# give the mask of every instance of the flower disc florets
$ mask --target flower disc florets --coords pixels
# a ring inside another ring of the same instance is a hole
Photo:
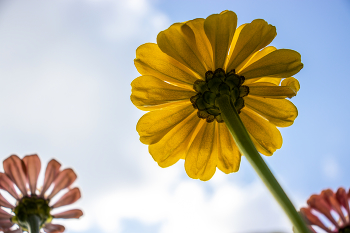
[[[350,233],[350,226],[346,226],[346,227],[339,229],[339,233]]]
[[[197,114],[199,118],[205,119],[209,123],[215,120],[220,123],[224,122],[223,121],[220,110],[215,100],[219,96],[224,94],[230,96],[231,102],[239,114],[244,105],[244,101],[242,97],[247,96],[249,92],[249,88],[243,85],[245,78],[236,74],[234,69],[227,73],[223,69],[219,68],[214,71],[216,72],[207,71],[205,75],[205,81],[201,80],[198,80],[194,83],[193,88],[198,93],[190,98],[192,104],[194,108],[198,110]]]
[[[28,220],[28,216],[33,215],[37,215],[41,220],[40,227],[41,227],[46,223],[51,221],[52,217],[50,214],[49,200],[44,199],[36,196],[29,196],[31,197],[26,196],[21,199],[18,203],[14,210],[15,215],[12,219],[12,222],[14,222],[21,226],[22,229],[26,229]]]
[[[73,209],[54,214],[50,214],[50,210],[63,206],[75,203],[82,196],[78,187],[70,188],[77,176],[71,168],[61,169],[61,164],[53,158],[49,163],[46,168],[44,180],[42,187],[38,188],[38,179],[41,169],[41,161],[37,154],[25,156],[22,160],[16,155],[12,155],[3,161],[4,172],[0,172],[0,188],[17,200],[15,205],[9,203],[0,193],[0,232],[16,233],[29,232],[38,232],[55,233],[65,232],[65,228],[63,225],[50,223],[53,218],[61,218],[65,219],[78,218],[82,216],[83,212],[78,209]],[[58,200],[53,203],[50,201],[59,193],[63,194]],[[16,223],[20,227],[15,230],[11,230]]]

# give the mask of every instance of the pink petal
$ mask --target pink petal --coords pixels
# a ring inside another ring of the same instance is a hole
[[[1,194],[0,192],[0,206],[1,206],[13,209],[14,208],[16,207],[14,206],[7,201]]]
[[[344,188],[339,188],[336,193],[336,197],[338,201],[346,210],[349,216],[350,216],[350,211],[348,199],[346,191]]]
[[[14,187],[14,184],[6,174],[0,172],[0,188],[6,191],[12,195],[15,199],[19,200],[20,198],[16,191]]]
[[[43,227],[46,233],[60,233],[65,231],[65,227],[61,225],[57,224],[48,223],[43,226],[45,227]]]
[[[37,181],[40,171],[41,167],[41,163],[39,158],[38,155],[34,154],[34,155],[25,156],[22,160],[26,166],[26,170],[27,180],[28,180],[31,193],[31,194],[35,194],[36,189],[37,185]]]
[[[339,203],[335,197],[335,196],[334,192],[330,189],[326,189],[321,192],[321,196],[325,197],[324,198],[332,207],[338,214],[342,220],[344,224],[347,222],[343,213],[341,209],[340,203]]]
[[[83,214],[83,212],[81,210],[77,209],[72,209],[74,210],[69,210],[64,212],[53,215],[51,215],[55,218],[62,218],[66,219],[75,218],[80,218]]]
[[[62,206],[71,204],[75,202],[79,199],[80,199],[81,195],[79,188],[74,188],[70,190],[59,199],[52,207],[55,208]]]
[[[54,159],[52,159],[48,164],[46,169],[44,181],[43,187],[41,193],[42,197],[44,195],[46,191],[50,186],[52,183],[56,178],[59,173],[59,170],[61,166],[61,164]]]
[[[9,220],[0,220],[0,228],[3,229],[8,229],[10,228],[15,224],[13,223]]]
[[[5,173],[8,175],[11,180],[15,183],[25,197],[27,195],[26,182],[26,175],[25,166],[23,162],[19,157],[15,155],[11,155],[10,157],[3,161],[3,165]]]
[[[311,226],[307,226],[310,232],[311,231],[313,233],[317,233]]]
[[[318,211],[324,215],[333,223],[335,227],[339,229],[339,225],[338,224],[330,213],[332,209],[326,201],[326,200],[319,195],[313,195],[308,199],[307,203],[308,205]]]
[[[327,232],[330,232],[328,228],[323,224],[319,218],[312,213],[310,208],[302,208],[301,207],[300,212],[308,222],[311,225],[315,225],[321,228]]]
[[[3,220],[9,220],[14,216],[10,214],[4,210],[0,208],[0,219]],[[1,224],[0,226],[1,228]]]
[[[50,199],[54,196],[60,191],[68,187],[76,180],[77,176],[73,170],[69,168],[70,169],[66,169],[60,172],[54,181],[54,187],[51,194],[48,197],[48,199]]]

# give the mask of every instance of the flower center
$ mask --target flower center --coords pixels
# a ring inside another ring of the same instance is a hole
[[[244,101],[242,97],[247,96],[249,92],[248,86],[243,86],[245,78],[236,74],[234,69],[227,73],[223,69],[219,68],[214,71],[216,72],[207,71],[205,75],[205,81],[201,80],[198,80],[194,83],[193,88],[198,93],[190,98],[192,104],[194,108],[198,110],[197,114],[199,118],[205,119],[209,123],[215,120],[220,123],[224,122],[221,116],[221,113],[217,103],[215,102],[216,98],[223,94],[229,95],[231,100],[232,106],[237,110],[238,114],[244,106]]]
[[[28,225],[27,226],[28,220],[28,216],[33,215],[37,215],[40,219],[41,220],[40,225],[41,226],[47,222],[51,221],[52,217],[50,214],[51,207],[50,209],[49,205],[49,201],[39,197],[35,196],[30,196],[32,197],[23,197],[13,211],[15,214],[15,216],[11,218],[12,222],[16,223],[24,230],[26,230]]]
[[[338,233],[350,233],[350,226],[346,226],[344,227],[339,229]]]

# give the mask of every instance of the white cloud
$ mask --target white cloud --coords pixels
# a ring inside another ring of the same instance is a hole
[[[4,35],[0,39],[0,74],[2,78],[0,82],[0,108],[3,112],[0,124],[7,128],[42,136],[54,144],[59,145],[68,144],[77,140],[81,141],[93,134],[95,129],[103,123],[102,107],[106,101],[104,94],[112,83],[108,80],[111,76],[116,81],[122,79],[120,70],[126,67],[133,67],[132,59],[126,60],[123,54],[119,54],[116,50],[112,56],[104,45],[108,42],[112,46],[125,47],[125,40],[137,38],[143,35],[147,38],[152,32],[156,32],[163,28],[167,21],[167,17],[158,11],[146,0],[118,1],[105,0],[97,1],[53,1],[49,3],[44,1],[37,1],[31,2],[15,0],[5,4],[2,9],[3,13],[0,17],[0,29]],[[124,86],[115,86],[115,93],[126,91]],[[126,105],[130,103],[126,93],[124,100],[129,101],[118,105]],[[136,46],[131,49],[130,56],[134,54]]]
[[[146,37],[153,32],[157,32],[164,29],[169,24],[168,19],[165,15],[158,11],[153,7],[149,1],[145,0],[131,0],[125,1],[103,0],[99,1],[91,0],[97,8],[103,9],[104,14],[103,16],[105,23],[102,28],[102,32],[110,39],[120,39],[124,40],[136,36],[142,36]]]
[[[27,85],[17,85],[9,80],[7,84],[7,88],[12,85],[17,86],[14,94],[11,89],[6,89],[0,94],[3,100],[1,105],[2,109],[6,109],[1,123],[5,124],[13,129],[19,129],[26,132],[33,132],[41,134],[51,139],[56,144],[60,144],[77,137],[83,137],[91,134],[97,123],[97,110],[96,101],[99,97],[99,84],[88,74],[81,70],[77,70],[72,67],[61,65],[46,63],[40,72],[34,71],[36,77],[30,80],[21,80]]]
[[[340,168],[339,164],[333,156],[326,156],[322,161],[322,169],[324,174],[327,179],[333,180],[337,179],[340,175]]]
[[[130,185],[126,187],[120,187],[98,196],[85,205],[90,209],[90,219],[95,220],[93,224],[97,224],[105,232],[122,232],[122,222],[126,219],[134,219],[146,225],[155,224],[160,224],[159,233],[192,232],[200,232],[205,233],[214,232],[227,233],[247,231],[282,230],[290,231],[290,224],[273,198],[259,180],[245,187],[241,187],[229,182],[225,174],[218,172],[211,181],[204,183],[198,180],[184,179],[180,178],[183,168],[181,163],[170,168],[157,170],[149,170],[144,176],[151,178],[140,185]],[[208,193],[207,188],[213,189]]]
[[[34,150],[46,149],[45,157],[57,154],[58,149],[72,154],[57,158],[66,166],[72,166],[77,171],[83,195],[82,200],[71,207],[83,208],[84,216],[81,220],[64,221],[64,225],[69,229],[81,232],[96,227],[103,232],[122,232],[124,219],[134,219],[144,224],[160,224],[159,233],[184,232],[233,232],[261,230],[290,230],[290,226],[280,209],[264,186],[258,181],[244,187],[230,183],[226,175],[218,172],[211,181],[205,183],[184,177],[184,170],[182,162],[166,169],[159,168],[147,152],[147,148],[139,143],[135,131],[135,123],[130,120],[135,118],[136,112],[129,99],[129,84],[136,72],[132,63],[137,46],[128,47],[128,42],[137,38],[144,43],[155,39],[158,31],[169,25],[167,17],[145,0],[120,1],[110,0],[73,1],[21,1],[15,0],[5,5],[4,14],[0,14],[0,29],[3,35],[0,39],[0,74],[2,78],[0,82],[1,136],[4,141],[10,133],[15,133],[14,149],[5,145],[0,149],[15,152],[28,150],[27,139],[20,138],[19,134],[26,133],[36,147],[41,145],[41,140],[35,140],[35,136],[40,135],[53,144]],[[127,137],[133,132],[132,139]]]

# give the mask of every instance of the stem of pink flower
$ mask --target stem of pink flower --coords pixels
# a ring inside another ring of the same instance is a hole
[[[288,197],[266,164],[254,145],[248,133],[235,108],[231,104],[229,95],[222,94],[219,98],[218,96],[216,100],[218,104],[221,111],[221,115],[234,139],[234,140],[242,154],[244,155],[258,174],[291,221],[295,228],[299,233],[310,233],[304,222],[298,213]]]
[[[27,225],[26,223],[28,230],[28,232],[31,233],[39,233],[40,229],[40,224],[41,220],[39,216],[35,214],[30,214],[29,216],[28,214],[27,221]]]

